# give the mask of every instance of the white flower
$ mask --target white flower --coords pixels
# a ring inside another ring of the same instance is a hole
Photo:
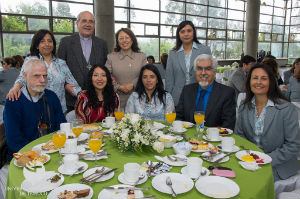
[[[164,150],[164,146],[163,142],[156,141],[155,143],[154,141],[152,148],[153,146],[153,149],[157,151],[159,153],[163,152]]]

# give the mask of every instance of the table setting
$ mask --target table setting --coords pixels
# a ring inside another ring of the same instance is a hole
[[[201,131],[196,129],[194,125],[184,121],[177,121],[170,117],[167,123],[148,120],[135,114],[125,115],[117,121],[107,118],[104,123],[95,124],[86,127],[95,129],[83,131],[83,124],[77,121],[75,125],[62,124],[61,130],[55,133],[44,136],[28,144],[20,151],[18,155],[39,151],[50,157],[46,162],[33,165],[26,164],[22,167],[14,165],[18,158],[13,159],[10,165],[7,184],[6,198],[63,198],[67,197],[74,198],[97,198],[101,199],[118,198],[130,199],[155,198],[244,198],[273,198],[275,194],[273,182],[272,169],[270,164],[272,160],[256,146],[250,142],[234,134],[233,130],[219,127],[205,128]],[[42,181],[47,182],[33,189],[27,187]],[[78,150],[78,146],[82,145],[84,139],[89,147],[84,147],[84,151]],[[79,142],[80,133],[86,133],[85,138]],[[43,145],[47,145],[51,149],[42,150]],[[183,139],[182,128],[187,130],[183,133],[187,139]],[[40,174],[41,178],[32,177]],[[20,187],[14,190],[9,187]],[[66,132],[64,137],[59,134]],[[57,148],[53,148],[52,141]],[[109,136],[104,135],[109,131]],[[86,154],[89,158],[83,158]],[[75,133],[73,127],[77,128]],[[72,141],[74,138],[77,142]]]

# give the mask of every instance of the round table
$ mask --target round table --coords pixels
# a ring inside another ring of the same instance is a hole
[[[261,169],[254,171],[249,171],[242,168],[238,163],[239,160],[232,154],[229,161],[221,164],[223,166],[231,168],[235,171],[236,176],[233,180],[240,186],[240,193],[234,198],[239,199],[251,199],[255,198],[268,199],[274,198],[275,195],[273,178],[271,164],[261,165]],[[110,155],[108,159],[97,160],[98,164],[111,168],[119,168],[115,172],[115,176],[111,179],[107,181],[93,184],[91,186],[94,192],[93,199],[97,199],[99,193],[103,187],[109,186],[117,184],[121,184],[118,180],[118,175],[122,173],[124,164],[130,162],[135,162],[141,164],[148,160],[157,161],[154,157],[154,155],[164,156],[168,154],[174,154],[173,148],[165,149],[163,153],[159,154],[148,149],[147,152],[120,152],[109,138],[103,138],[106,140],[106,144],[103,148],[107,150]],[[30,194],[21,190],[20,185],[24,179],[23,172],[23,168],[16,167],[11,160],[7,182],[6,199],[19,199],[28,198],[32,199],[36,198],[38,199],[47,198],[48,192],[40,194]],[[150,187],[150,189],[143,192],[145,196],[154,195],[160,199],[172,198],[172,196],[156,191],[151,185],[152,176],[145,183],[137,186],[138,187]],[[230,136],[235,138],[236,145],[238,146],[242,145],[252,150],[261,151],[257,146],[241,137],[234,134]],[[208,197],[198,192],[195,187],[191,191],[177,196],[178,199],[190,199],[199,198],[204,199]],[[58,166],[57,161],[59,157],[58,152],[50,154],[51,160],[45,164],[46,171],[50,171],[53,170],[57,172]],[[52,135],[50,134],[33,141],[25,146],[20,152],[24,152],[29,150],[36,145],[50,140]],[[79,179],[82,179],[82,173],[71,177],[66,176],[63,185],[73,183],[79,183]],[[196,133],[195,126],[186,132],[187,138],[195,138],[194,134]],[[180,173],[181,167],[175,167],[174,165],[170,172],[176,172]],[[94,165],[94,161],[86,161],[91,169]],[[198,156],[202,153],[191,152],[190,156]],[[203,166],[207,167],[211,164],[206,161],[203,161]],[[217,146],[220,142],[211,143]]]

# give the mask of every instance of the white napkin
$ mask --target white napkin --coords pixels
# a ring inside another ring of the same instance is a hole
[[[247,170],[255,171],[261,168],[261,166],[260,168],[256,162],[249,162],[239,161],[239,164],[244,168]]]

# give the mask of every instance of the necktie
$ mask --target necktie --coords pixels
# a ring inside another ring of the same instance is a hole
[[[208,92],[205,90],[201,90],[200,92],[200,96],[198,101],[197,104],[196,111],[204,111],[204,100],[205,94]]]

